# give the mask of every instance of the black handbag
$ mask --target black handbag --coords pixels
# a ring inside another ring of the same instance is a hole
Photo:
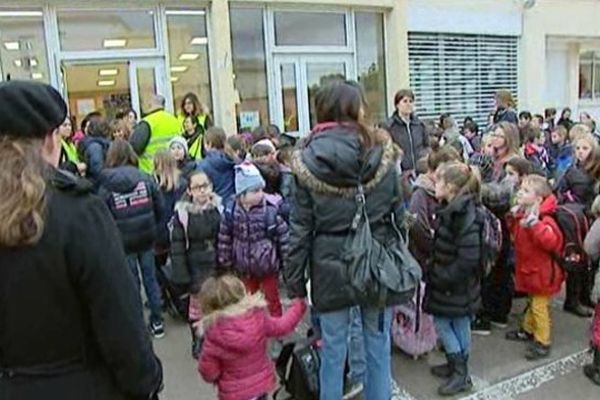
[[[366,209],[366,197],[362,185],[360,185],[356,197],[357,210],[352,222],[350,233],[347,237],[345,242],[344,251],[348,269],[348,279],[353,292],[354,299],[359,305],[383,307],[402,304],[408,302],[413,296],[420,282],[422,273],[420,266],[408,249],[407,243],[398,226],[394,212],[390,212],[389,223],[392,227],[392,233],[382,242],[373,237],[369,220]]]

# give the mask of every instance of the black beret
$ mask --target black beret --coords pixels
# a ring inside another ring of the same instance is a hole
[[[42,138],[62,124],[67,116],[67,107],[60,93],[49,85],[37,82],[14,80],[0,83],[0,135],[13,137]]]

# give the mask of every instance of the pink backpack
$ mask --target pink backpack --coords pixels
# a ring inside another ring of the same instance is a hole
[[[420,356],[428,353],[434,349],[437,343],[437,336],[432,316],[423,312],[422,307],[423,298],[425,290],[425,285],[421,282],[412,300],[406,304],[395,307],[392,328],[392,338],[394,343],[400,350],[416,359]]]

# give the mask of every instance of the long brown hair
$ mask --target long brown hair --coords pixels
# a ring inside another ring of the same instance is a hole
[[[361,87],[355,82],[346,81],[346,82],[337,81],[326,85],[319,90],[315,97],[315,103],[317,123],[334,122],[349,124],[355,126],[358,130],[361,142],[366,149],[371,148],[377,141],[377,137],[376,132],[365,125],[363,113],[367,110],[367,102]]]
[[[117,139],[112,142],[108,150],[106,158],[106,168],[113,168],[123,166],[131,166],[138,167],[138,158],[131,145],[126,141],[122,139]]]
[[[48,170],[47,165],[41,155],[42,141],[33,139],[16,139],[3,136],[0,139],[0,221],[0,246],[11,247],[36,244],[40,239],[44,231],[45,222],[44,215],[46,204],[46,182],[45,177]]]
[[[175,189],[180,177],[180,172],[177,166],[177,162],[169,150],[161,150],[154,155],[154,174],[159,186],[162,190],[169,191]]]
[[[478,200],[480,196],[480,179],[477,173],[469,166],[461,162],[452,161],[441,165],[438,169],[436,173],[445,183],[454,186],[456,189],[456,197],[467,194],[471,194]]]

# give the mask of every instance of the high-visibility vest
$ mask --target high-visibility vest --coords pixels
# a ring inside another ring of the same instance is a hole
[[[200,134],[192,144],[189,148],[188,153],[191,158],[195,160],[201,160],[202,158],[202,144],[204,136],[203,134]]]
[[[79,161],[78,153],[77,148],[74,143],[62,139],[61,141],[62,147],[67,157],[68,161],[75,162],[73,163],[78,163]]]
[[[206,123],[208,118],[208,114],[200,114],[195,117],[199,126],[201,126],[203,131],[207,130],[206,129]],[[182,132],[183,130],[183,125],[184,121],[187,117],[187,115],[180,113],[177,117],[180,124],[180,128]]]
[[[154,170],[154,156],[157,152],[168,148],[170,140],[179,134],[180,130],[180,126],[177,118],[171,114],[163,110],[159,110],[149,114],[142,119],[150,126],[150,139],[147,146],[139,159],[139,168],[144,172],[151,174]]]

